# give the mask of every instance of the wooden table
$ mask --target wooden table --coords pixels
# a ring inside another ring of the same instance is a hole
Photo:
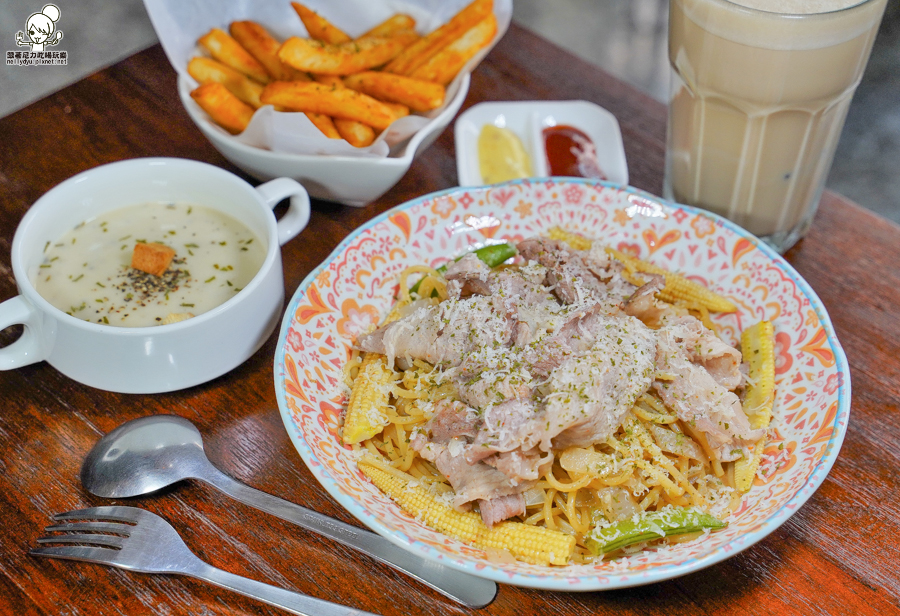
[[[833,194],[826,194],[809,236],[786,256],[824,301],[849,358],[853,380],[853,411],[844,448],[825,483],[798,513],[765,540],[721,564],[673,581],[626,590],[571,595],[502,586],[495,601],[481,612],[494,615],[555,614],[751,614],[755,613],[900,614],[900,551],[895,533],[900,513],[900,274],[900,228]],[[0,374],[0,608],[8,614],[281,614],[278,610],[184,577],[145,576],[94,565],[33,558],[26,554],[54,512],[110,503],[84,492],[77,477],[82,458],[101,435],[127,420],[165,411],[193,420],[203,434],[209,457],[227,473],[254,486],[351,523],[357,523],[328,497],[300,460],[283,427],[272,386],[275,334],[255,356],[231,373],[204,385],[165,395],[119,395],[81,386],[43,363]],[[176,95],[175,74],[158,45],[87,78],[0,121],[0,301],[17,294],[8,256],[15,228],[30,205],[58,182],[96,165],[138,156],[172,156],[204,160],[235,171],[192,126]],[[184,483],[159,495],[128,501],[177,522],[187,544],[209,563],[244,575],[384,615],[471,612],[385,567],[336,544],[235,503],[200,484]],[[485,100],[587,99],[603,106],[619,117],[633,185],[659,195],[662,187],[665,106],[515,25],[474,74],[466,106]],[[283,249],[287,296],[348,232],[383,210],[425,193],[457,185],[452,131],[448,129],[413,165],[409,173],[374,205],[361,209],[314,202],[310,227]],[[8,344],[19,334],[12,328],[0,333],[0,344]]]

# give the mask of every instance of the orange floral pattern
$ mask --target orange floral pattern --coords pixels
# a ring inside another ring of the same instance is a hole
[[[447,560],[471,573],[518,585],[567,590],[597,590],[648,583],[687,573],[722,559],[759,540],[783,523],[821,484],[838,451],[848,424],[851,375],[822,303],[789,264],[740,228],[716,216],[696,209],[669,204],[635,189],[577,179],[518,181],[499,186],[449,190],[408,202],[372,220],[345,239],[332,257],[312,272],[297,290],[286,311],[276,355],[276,393],[288,433],[310,471],[339,503],[368,525],[429,559]],[[411,519],[360,474],[354,458],[336,437],[347,395],[341,376],[353,339],[387,314],[393,302],[399,272],[413,264],[439,265],[452,257],[502,238],[517,241],[557,225],[599,240],[618,249],[675,270],[730,297],[739,308],[737,313],[714,317],[725,338],[734,343],[744,328],[761,319],[772,319],[776,329],[776,397],[770,438],[757,481],[723,531],[661,551],[648,551],[603,563],[552,568],[500,561],[484,551],[457,542]]]
[[[715,233],[715,223],[706,216],[698,215],[692,218],[690,225],[694,231],[698,239],[706,237]]]
[[[378,324],[380,317],[378,309],[374,305],[366,304],[360,307],[353,298],[348,298],[342,303],[341,310],[343,316],[337,322],[337,331],[345,340],[354,340],[360,335],[368,331]]]

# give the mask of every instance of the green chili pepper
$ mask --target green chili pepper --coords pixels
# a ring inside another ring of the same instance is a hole
[[[473,251],[476,256],[490,267],[496,267],[518,254],[515,245],[509,243],[489,245]],[[454,260],[458,261],[463,257],[461,256]],[[442,266],[445,272],[447,266]]]
[[[707,529],[714,530],[726,527],[727,523],[719,520],[713,516],[693,508],[675,508],[642,514],[637,522],[628,519],[603,528],[595,528],[586,539],[585,544],[596,556],[612,552],[632,544],[669,536],[697,532]]]
[[[474,251],[474,254],[487,265],[492,268],[498,266],[518,254],[515,245],[508,243],[503,244],[487,245]],[[410,289],[410,292],[417,292],[421,280],[415,283]],[[446,264],[435,269],[442,274],[448,270]],[[458,262],[465,254],[453,260]]]

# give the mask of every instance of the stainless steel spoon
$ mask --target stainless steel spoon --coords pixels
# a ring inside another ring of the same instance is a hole
[[[92,494],[109,498],[124,498],[148,494],[185,479],[198,479],[216,488],[236,500],[356,549],[410,576],[449,598],[469,607],[478,608],[489,604],[497,594],[497,585],[492,581],[467,574],[419,557],[393,544],[376,534],[339,521],[245,485],[224,474],[211,464],[204,452],[201,434],[191,422],[175,415],[156,415],[128,421],[103,437],[88,454],[81,469],[81,483]]]

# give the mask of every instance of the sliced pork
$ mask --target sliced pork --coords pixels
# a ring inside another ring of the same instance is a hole
[[[660,330],[660,337],[665,336],[668,342],[684,351],[691,361],[703,366],[718,383],[728,390],[732,390],[741,385],[743,378],[740,368],[742,357],[741,352],[726,343],[693,316],[682,316],[674,319],[667,319],[665,327]]]
[[[530,398],[520,398],[489,407],[484,410],[481,423],[472,448],[466,455],[470,461],[482,460],[499,452],[526,451],[533,449],[542,439],[544,424],[543,408]],[[517,477],[530,478],[530,471]]]
[[[654,332],[632,317],[606,318],[605,325],[599,326],[593,335],[593,344],[588,352],[571,356],[550,373],[549,392],[545,397],[547,430],[541,445],[542,449],[549,449],[551,437],[553,447],[585,446],[604,440],[615,432],[625,414],[633,405],[637,397],[648,390],[653,380],[656,355],[656,342]]]
[[[519,481],[537,480],[545,475],[553,464],[554,456],[549,452],[542,452],[537,447],[528,451],[516,450],[498,453],[485,458],[484,462],[500,471],[509,477],[515,478]]]
[[[570,249],[564,244],[555,240],[543,238],[532,238],[519,243],[517,249],[524,258],[538,262],[547,269],[545,283],[563,303],[572,304],[582,299],[586,293],[596,292],[601,295],[606,288],[593,274],[576,251]]]
[[[475,294],[482,295],[489,295],[491,291],[489,280],[492,272],[491,268],[478,258],[474,253],[470,253],[458,260],[449,264],[444,275],[445,279],[453,284],[451,295],[458,297]]]
[[[464,376],[457,380],[457,388],[461,400],[472,407],[479,408],[486,408],[502,404],[507,401],[530,398],[533,390],[533,380],[529,372],[523,367],[518,367],[508,371],[486,368],[477,372],[472,377]]]
[[[667,317],[676,315],[671,305],[659,302],[655,295],[665,287],[665,279],[662,275],[652,274],[642,274],[648,279],[646,283],[637,289],[623,305],[623,311],[627,314],[638,318],[647,325],[654,327],[658,326]]]
[[[430,305],[421,307],[404,317],[357,339],[357,347],[362,350],[386,355],[391,366],[399,356],[408,362],[414,359],[421,359],[439,367],[451,367],[459,365],[475,349],[497,345],[508,346],[514,338],[516,320],[514,313],[501,297],[494,296],[475,296],[465,299],[449,299],[436,306]]]
[[[465,454],[472,446],[467,434],[472,426],[471,419],[475,414],[474,409],[469,409],[458,402],[442,401],[435,405],[435,413],[423,432],[414,433],[409,443],[422,458],[431,461],[450,483],[455,493],[453,504],[458,510],[465,510],[473,501],[490,501],[495,498],[519,494],[532,486],[534,481],[522,482],[481,461],[471,463]]]
[[[478,411],[458,401],[440,400],[435,405],[435,411],[428,425],[431,437],[434,442],[445,444],[455,437],[467,437],[474,440],[478,432],[478,425],[481,421]]]
[[[533,349],[526,349],[517,354],[513,348],[503,354],[517,357],[518,373],[496,371],[498,366],[485,366],[474,383],[489,383],[477,392],[493,392],[494,397],[483,397],[489,403],[479,407],[481,415],[475,438],[466,448],[465,457],[470,464],[487,463],[518,483],[539,478],[546,465],[545,454],[555,448],[577,445],[582,446],[604,440],[616,430],[637,397],[648,390],[653,378],[656,353],[655,334],[637,319],[625,316],[614,317],[593,313],[586,313],[567,335],[540,352],[551,354],[554,362],[536,363],[542,371],[532,377],[543,377],[539,385],[522,373],[522,366],[532,367],[526,359]],[[466,383],[459,389],[469,404],[480,398],[473,396],[473,384]],[[518,388],[512,387],[509,380],[513,374],[519,374]],[[505,393],[502,400],[495,396],[501,387]],[[430,439],[434,442],[438,439],[433,432]]]
[[[557,304],[551,291],[542,284],[547,274],[547,269],[535,262],[513,269],[507,268],[492,270],[472,253],[449,265],[444,277],[452,284],[450,297],[465,297],[471,295],[497,295],[515,304],[525,306],[542,305],[546,307]]]
[[[490,529],[498,522],[517,516],[525,514],[526,508],[525,498],[520,494],[515,494],[488,500],[478,500],[479,508],[483,521]]]
[[[657,370],[666,375],[664,379],[654,382],[654,388],[664,403],[676,411],[678,417],[704,433],[710,446],[720,461],[733,461],[746,454],[746,448],[764,436],[765,430],[752,430],[736,394],[729,390],[729,385],[741,383],[740,353],[723,342],[693,317],[679,317],[666,323],[658,333]]]
[[[433,462],[439,471],[447,478],[454,490],[453,506],[459,510],[465,510],[467,505],[478,500],[490,500],[497,497],[521,493],[533,486],[535,481],[522,482],[512,479],[500,471],[483,462],[469,464],[461,450],[454,447],[452,442],[446,446],[429,442],[417,450],[422,457]]]

